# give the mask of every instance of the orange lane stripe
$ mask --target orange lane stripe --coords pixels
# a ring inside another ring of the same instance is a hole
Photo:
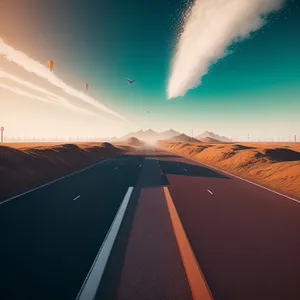
[[[171,196],[169,191],[167,187],[163,187],[170,216],[173,228],[176,238],[181,256],[187,277],[190,287],[192,294],[194,300],[212,300],[213,298],[204,277],[187,237],[184,230]]]

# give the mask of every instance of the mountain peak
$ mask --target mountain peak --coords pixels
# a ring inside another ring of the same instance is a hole
[[[164,133],[177,133],[175,130],[171,129],[164,131]]]
[[[167,130],[163,132],[160,133],[160,139],[168,139],[173,137],[176,136],[180,135],[180,133],[172,129],[168,129],[170,130]]]
[[[206,131],[196,137],[198,139],[210,138],[215,140],[227,142],[231,140],[230,139],[224,136],[221,136],[212,132]]]
[[[157,133],[157,132],[151,129],[149,129],[144,132],[145,133]]]
[[[179,141],[184,142],[196,142],[200,143],[201,142],[197,139],[191,137],[183,133],[179,135],[171,138],[169,139],[172,140],[178,141],[181,142]]]

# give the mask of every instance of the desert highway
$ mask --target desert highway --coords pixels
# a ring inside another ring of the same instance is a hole
[[[22,299],[39,300],[101,300],[140,300],[191,300],[210,299],[231,300],[300,299],[300,203],[186,158],[162,150],[151,148],[142,148],[137,151],[102,162],[92,167],[24,194],[0,204],[0,298],[6,300]]]

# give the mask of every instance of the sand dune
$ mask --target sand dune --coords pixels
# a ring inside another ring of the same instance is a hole
[[[289,143],[276,145],[267,143],[217,144],[167,142],[159,141],[158,146],[170,151],[185,155],[206,163],[265,186],[295,198],[300,199],[300,144]]]
[[[118,147],[108,143],[89,143],[67,144],[48,143],[46,144],[15,143],[0,146],[0,201],[35,187],[93,164],[104,159],[121,154],[133,148],[120,145]]]

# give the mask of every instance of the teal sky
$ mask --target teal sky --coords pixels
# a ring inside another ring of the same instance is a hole
[[[177,27],[182,11],[190,1],[168,0],[143,1],[139,0],[104,0],[98,1],[60,0],[1,0],[0,5],[0,36],[11,45],[41,62],[50,59],[56,60],[56,74],[71,86],[81,86],[86,82],[90,84],[90,94],[107,106],[137,123],[136,129],[151,127],[156,130],[165,130],[170,128],[190,134],[192,130],[197,133],[208,130],[229,136],[245,136],[249,133],[255,136],[286,136],[300,133],[300,10],[297,1],[288,1],[282,11],[271,16],[268,25],[254,33],[250,38],[232,46],[233,53],[222,59],[205,75],[200,86],[190,91],[183,97],[167,100],[166,91],[177,31]],[[126,82],[126,77],[137,79],[136,84],[129,86]]]

